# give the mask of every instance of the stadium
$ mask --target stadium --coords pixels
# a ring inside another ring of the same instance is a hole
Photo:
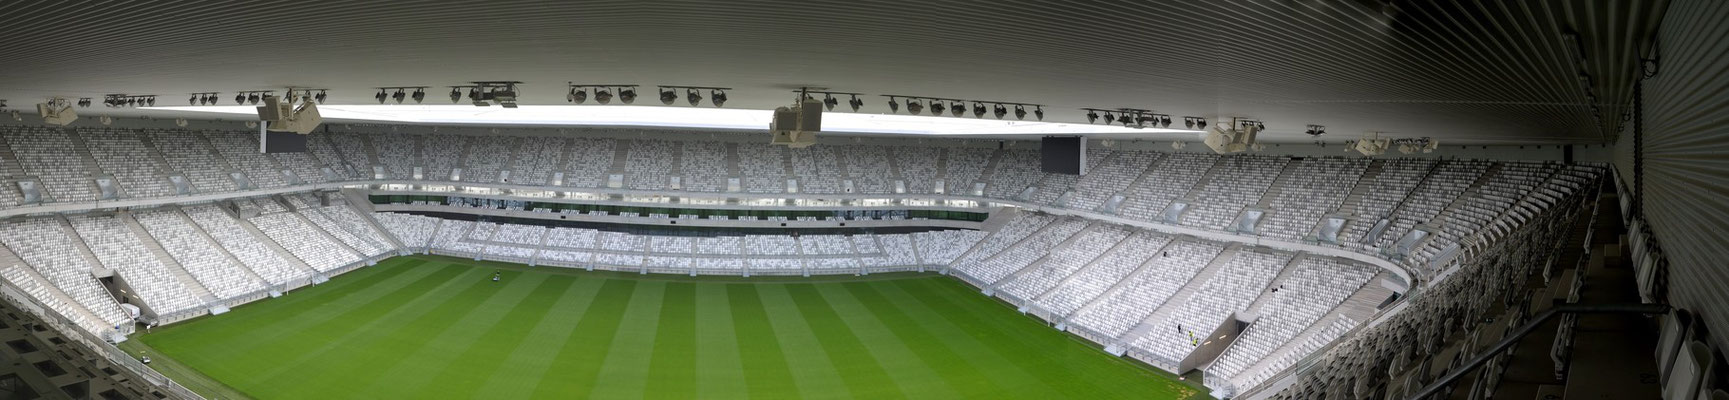
[[[1729,124],[1729,3],[1707,0],[1610,1],[1154,0],[1138,2],[536,1],[166,2],[21,1],[0,8],[0,357],[0,398],[145,399],[453,398],[1408,399],[1729,399],[1724,332],[1729,329]]]

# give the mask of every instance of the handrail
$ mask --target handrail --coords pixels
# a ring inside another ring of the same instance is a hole
[[[82,328],[53,308],[35,299],[24,290],[13,283],[4,279],[0,279],[0,300],[12,303],[21,311],[32,314],[41,319],[43,325],[72,340],[68,343],[78,343],[105,359],[113,365],[138,375],[145,384],[154,386],[174,398],[193,400],[204,400],[202,396],[148,366],[108,341]]]
[[[1418,400],[1434,394],[1501,353],[1549,320],[1560,314],[1599,314],[1603,313],[1626,314],[1630,313],[1645,314],[1660,314],[1668,312],[1672,307],[1665,304],[1651,304],[1636,303],[1632,304],[1565,304],[1550,309],[1534,317],[1515,332],[1496,343],[1487,350],[1461,365],[1438,380],[1424,387],[1416,394],[1406,397],[1407,400]]]

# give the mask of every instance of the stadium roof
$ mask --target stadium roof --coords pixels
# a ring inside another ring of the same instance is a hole
[[[522,104],[563,105],[567,81],[639,83],[650,104],[655,84],[733,87],[727,108],[766,110],[792,102],[791,88],[813,86],[868,94],[865,113],[886,113],[884,94],[1044,104],[1050,121],[1085,123],[1081,107],[1150,109],[1171,116],[1248,117],[1265,121],[1268,141],[1306,141],[1305,124],[1322,124],[1338,142],[1368,131],[1440,138],[1451,143],[1599,143],[1611,137],[1640,66],[1635,55],[1661,15],[1659,2],[1498,1],[1416,2],[1367,0],[1058,2],[969,0],[889,3],[836,0],[778,1],[555,1],[234,2],[212,1],[76,2],[18,1],[0,7],[0,96],[21,110],[47,96],[95,97],[110,93],[155,94],[174,106],[189,93],[279,89],[288,86],[331,88],[331,104],[374,104],[375,86],[453,86],[479,80],[522,80]],[[92,109],[86,114],[143,115],[148,111]],[[1589,91],[1577,75],[1580,68],[1592,76]],[[1575,62],[1573,47],[1582,48],[1583,63]],[[445,102],[435,89],[428,102]],[[155,115],[199,115],[179,110]]]

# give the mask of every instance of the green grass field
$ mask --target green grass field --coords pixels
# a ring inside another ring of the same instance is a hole
[[[991,299],[953,279],[932,274],[882,274],[865,277],[783,278],[692,277],[591,272],[413,255],[391,259],[283,297],[240,307],[229,313],[165,327],[126,343],[127,350],[157,355],[153,366],[211,397],[300,398],[655,398],[855,398],[1200,399],[1205,392],[1167,375],[1106,354]],[[505,269],[500,284],[489,281],[497,268]]]

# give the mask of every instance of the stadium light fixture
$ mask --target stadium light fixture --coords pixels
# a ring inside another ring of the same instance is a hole
[[[568,100],[569,100],[577,104],[582,104],[586,102],[588,98],[588,90],[585,88],[572,88]]]
[[[597,87],[595,90],[595,100],[600,104],[604,105],[610,103],[613,97],[610,89]]]
[[[637,96],[636,91],[634,87],[627,87],[619,89],[618,99],[625,104],[633,104]]]
[[[931,116],[942,116],[945,112],[945,107],[942,101],[938,100],[931,100],[930,103]]]
[[[467,124],[486,125],[581,126],[638,126],[716,129],[760,129],[773,119],[773,110],[732,108],[643,106],[614,104],[606,107],[568,105],[523,105],[515,109],[479,108],[464,104],[350,104],[319,106],[319,111],[324,119],[438,125]],[[1119,126],[1073,123],[939,117],[920,115],[865,113],[842,113],[824,115],[824,131],[903,135],[927,135],[950,136],[986,135],[1105,134],[1113,133],[1145,132]],[[256,107],[226,105],[189,107],[179,104],[164,107],[160,104],[145,110],[231,114],[215,118],[246,119],[256,117]],[[1168,133],[1194,133],[1190,131],[1172,131]]]
[[[856,95],[853,95],[849,100],[849,104],[853,112],[858,112],[864,103],[862,99],[858,99]]]
[[[951,115],[955,117],[962,117],[968,109],[965,102],[956,100],[958,101],[953,101],[950,105]]]
[[[678,98],[676,91],[672,89],[663,87],[659,89],[659,98],[662,103],[669,106],[674,104]]]

